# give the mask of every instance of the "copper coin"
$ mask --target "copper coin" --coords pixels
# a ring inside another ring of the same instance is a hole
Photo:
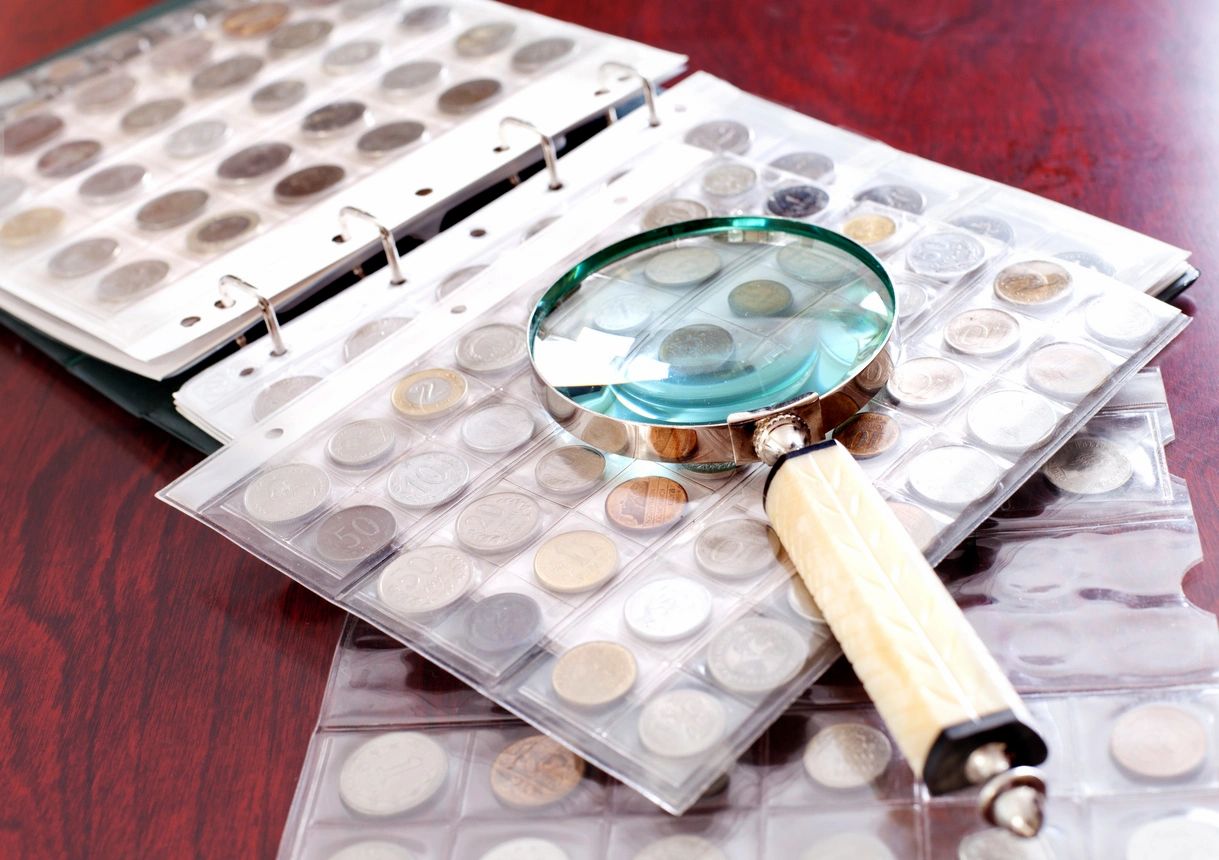
[[[892,417],[876,412],[861,412],[851,418],[834,432],[833,438],[842,444],[857,459],[866,459],[881,455],[894,447],[900,438],[900,427]]]
[[[260,178],[278,169],[286,164],[292,155],[293,148],[285,143],[271,141],[251,145],[225,158],[218,166],[216,172],[218,177],[223,180],[236,183],[245,182]]]
[[[744,282],[732,289],[727,298],[729,308],[733,314],[739,317],[773,317],[785,315],[790,309],[793,302],[793,295],[790,289],[780,282],[768,279],[755,279]]]
[[[266,63],[262,58],[248,54],[239,54],[211,64],[198,71],[191,79],[191,88],[200,95],[212,95],[231,90],[246,83],[257,75]]]
[[[279,180],[274,187],[274,196],[279,203],[293,204],[307,201],[328,191],[344,179],[346,172],[342,167],[332,164],[320,164],[301,169]]]
[[[1000,298],[1015,304],[1027,306],[1045,305],[1056,301],[1065,296],[1071,287],[1071,275],[1066,268],[1048,261],[1030,261],[1012,264],[1001,270],[995,277],[993,286],[995,294]]]
[[[623,530],[639,532],[665,528],[678,521],[683,515],[689,499],[687,491],[680,483],[669,478],[658,476],[645,476],[627,480],[613,488],[606,498],[605,507],[607,516],[612,523]]]
[[[182,225],[199,216],[205,208],[210,196],[205,190],[194,188],[176,190],[161,195],[146,203],[136,213],[135,218],[139,227],[146,230],[157,231],[171,229]]]
[[[60,229],[66,217],[63,210],[53,207],[37,207],[22,211],[0,224],[0,245],[12,248],[20,248],[34,245],[49,237]]]
[[[4,126],[2,139],[3,143],[2,151],[6,155],[18,155],[26,153],[46,143],[61,133],[65,126],[63,119],[50,113],[34,113]]]
[[[580,785],[586,766],[583,760],[553,740],[543,735],[532,735],[513,742],[498,754],[491,767],[490,784],[493,793],[505,805],[519,809],[536,809],[546,807],[558,802],[572,793]]]
[[[260,37],[276,29],[287,19],[291,10],[287,4],[278,2],[258,2],[235,9],[226,14],[221,21],[221,29],[228,37],[243,39]]]
[[[93,165],[99,158],[103,147],[99,141],[90,139],[66,141],[44,152],[37,161],[36,168],[41,175],[51,178],[63,178],[77,173]]]
[[[468,114],[483,108],[498,98],[503,93],[503,85],[493,78],[479,78],[460,83],[444,91],[438,98],[437,107],[443,113],[454,115]]]
[[[679,462],[687,459],[692,456],[698,447],[698,435],[696,431],[690,429],[677,427],[656,426],[647,429],[647,437],[649,445],[657,454],[659,458],[667,462]]]

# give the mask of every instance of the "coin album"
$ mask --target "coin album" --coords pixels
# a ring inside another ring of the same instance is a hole
[[[338,220],[341,207],[356,206],[402,236],[481,188],[538,158],[540,134],[558,135],[638,95],[637,75],[662,80],[682,68],[682,57],[485,0],[427,6],[353,0],[337,4],[263,2],[225,7],[207,3],[178,6],[96,46],[87,46],[8,81],[7,90],[26,90],[27,99],[6,111],[0,191],[0,308],[89,354],[153,379],[179,372],[258,321],[255,298],[219,292],[220,276],[234,274],[280,306],[318,288],[379,250],[372,225],[347,227]],[[526,123],[500,127],[505,116]],[[347,231],[347,243],[330,242]]]

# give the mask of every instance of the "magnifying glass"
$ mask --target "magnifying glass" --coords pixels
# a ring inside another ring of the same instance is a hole
[[[987,820],[1025,837],[1038,833],[1046,786],[1038,769],[1048,753],[1017,694],[905,530],[845,448],[823,437],[882,388],[894,363],[896,302],[893,284],[879,261],[850,239],[801,221],[747,216],[692,220],[641,233],[595,253],[567,272],[542,296],[532,314],[528,334],[530,356],[550,414],[577,438],[614,452],[714,471],[760,460],[770,465],[763,503],[771,524],[903,753],[933,795],[980,785],[980,809]]]

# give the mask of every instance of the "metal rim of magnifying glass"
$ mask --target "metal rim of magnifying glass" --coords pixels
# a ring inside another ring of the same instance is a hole
[[[690,220],[646,231],[609,245],[576,264],[545,291],[532,312],[526,336],[535,385],[541,401],[552,418],[574,436],[592,445],[604,440],[607,427],[618,429],[625,436],[620,453],[642,459],[679,463],[694,467],[732,466],[761,460],[754,448],[754,433],[758,423],[776,416],[792,416],[807,425],[811,443],[820,440],[834,425],[825,426],[838,412],[821,408],[833,398],[845,398],[849,403],[840,420],[867,404],[884,386],[894,366],[894,336],[897,329],[897,295],[891,279],[881,262],[864,247],[840,234],[821,227],[794,220],[759,216],[731,216]],[[688,425],[656,425],[608,416],[585,408],[552,388],[538,369],[534,354],[534,339],[541,325],[558,303],[592,275],[625,258],[666,243],[703,236],[724,235],[731,241],[745,241],[757,233],[788,235],[830,244],[864,264],[886,288],[893,310],[886,333],[875,353],[858,372],[827,392],[806,394],[753,412],[730,414],[724,423]]]

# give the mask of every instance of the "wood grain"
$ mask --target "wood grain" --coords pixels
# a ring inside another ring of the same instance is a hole
[[[3,483],[0,656],[0,789],[7,801],[0,822],[0,857],[263,857],[273,855],[313,724],[341,613],[153,498],[155,491],[194,462],[197,457],[106,402],[4,332],[0,336],[0,473]],[[1205,279],[1192,292],[1193,325],[1161,358],[1179,437],[1167,454],[1174,473],[1188,477],[1208,559],[1187,579],[1188,594],[1211,610],[1219,608],[1219,477],[1216,472],[1219,316],[1211,310],[1219,268],[1219,235],[1213,227],[1219,180],[1218,18],[1212,0],[1151,4],[1133,0],[1039,0],[1002,4],[981,0],[792,2],[529,0],[530,9],[690,54],[691,63],[758,94],[933,159],[1037,192],[1194,250]],[[143,7],[139,0],[10,0],[0,32],[0,70],[15,69]]]

